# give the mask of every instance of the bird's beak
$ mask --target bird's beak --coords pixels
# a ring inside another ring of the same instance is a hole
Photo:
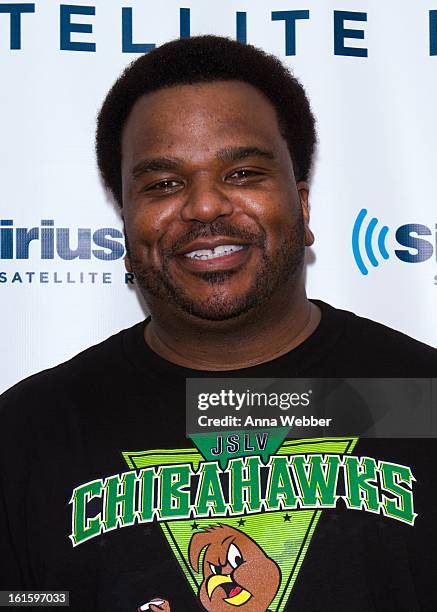
[[[211,599],[212,594],[214,590],[218,587],[223,584],[232,582],[230,575],[211,575],[207,583],[207,593],[209,598]]]
[[[216,588],[224,584],[234,582],[230,575],[211,575],[207,581],[206,588],[209,599],[211,599],[212,595]],[[241,588],[238,593],[230,597],[223,599],[225,602],[235,606],[240,606],[246,603],[252,596],[249,592]]]

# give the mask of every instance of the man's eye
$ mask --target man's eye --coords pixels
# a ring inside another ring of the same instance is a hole
[[[262,173],[254,170],[246,169],[238,169],[240,170],[236,170],[227,176],[227,179],[240,181],[246,179],[254,177],[260,176],[263,174]]]
[[[163,180],[148,186],[145,189],[145,191],[164,191],[164,192],[173,190],[180,186],[180,182],[173,180],[167,179],[169,180]]]

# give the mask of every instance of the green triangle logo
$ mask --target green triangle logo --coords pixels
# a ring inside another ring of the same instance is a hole
[[[209,461],[218,461],[221,468],[225,469],[230,459],[234,459],[240,457],[248,457],[257,455],[261,457],[263,463],[267,463],[270,456],[275,454],[289,432],[289,428],[269,428],[268,434],[263,430],[237,431],[226,431],[226,438],[232,440],[233,447],[231,452],[222,441],[222,447],[216,448],[218,437],[220,440],[223,436],[218,436],[217,432],[191,434],[190,437],[201,454],[203,458]],[[218,451],[217,456],[214,453]]]
[[[279,584],[275,585],[274,596],[267,610],[273,612],[282,612],[289,599],[322,512],[320,509],[303,509],[287,511],[282,510],[263,512],[256,514],[242,514],[230,517],[226,516],[169,520],[160,522],[161,528],[190,586],[197,598],[204,581],[202,571],[202,560],[206,550],[201,551],[197,566],[190,557],[190,544],[195,534],[212,532],[222,526],[227,526],[237,531],[256,545],[268,559],[272,560],[280,570]],[[212,448],[208,441],[195,439],[196,445],[202,450],[202,454],[195,449],[149,450],[141,452],[124,452],[123,456],[130,469],[136,469],[190,463],[195,471],[205,459],[211,459],[205,449]],[[293,440],[287,440],[281,444],[283,437],[279,432],[275,440],[280,442],[268,450],[278,456],[320,454],[350,454],[357,443],[357,438],[328,438]],[[236,611],[240,608],[242,612],[245,608],[244,596],[231,595],[227,596],[235,603]],[[218,577],[216,583],[224,580]]]

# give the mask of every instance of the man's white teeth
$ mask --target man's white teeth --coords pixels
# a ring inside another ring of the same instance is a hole
[[[239,245],[223,245],[215,247],[214,249],[202,249],[190,252],[185,254],[184,256],[193,259],[208,260],[224,256],[243,249],[243,246]]]

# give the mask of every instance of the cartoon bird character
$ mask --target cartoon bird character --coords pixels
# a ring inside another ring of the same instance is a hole
[[[268,557],[259,545],[247,535],[240,531],[227,525],[220,524],[216,526],[212,526],[194,534],[191,539],[189,546],[189,559],[194,570],[199,572],[199,560],[202,550],[206,548],[202,565],[203,581],[199,590],[199,597],[205,609],[212,612],[223,612],[230,611],[237,612],[235,608],[241,607],[244,612],[265,612],[277,593],[281,578],[281,573],[279,567],[272,559]]]
[[[198,594],[203,607],[209,612],[240,612],[235,609],[240,607],[243,612],[265,612],[277,593],[281,578],[281,573],[277,564],[269,557],[255,541],[241,531],[223,524],[205,528],[192,536],[188,550],[190,565],[198,573],[201,552],[206,548],[202,564],[203,579]],[[170,603],[165,599],[157,598],[139,607],[141,611],[145,610],[171,612]]]

